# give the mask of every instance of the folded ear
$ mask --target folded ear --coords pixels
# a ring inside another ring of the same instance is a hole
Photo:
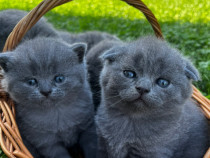
[[[87,44],[83,43],[76,43],[72,45],[71,46],[72,50],[77,54],[79,63],[82,63],[83,61],[83,59],[86,53],[87,49]]]
[[[0,67],[6,72],[8,72],[9,68],[9,66],[12,62],[11,52],[6,52],[8,53],[0,53]]]
[[[201,80],[198,70],[194,67],[190,61],[186,60],[185,59],[186,64],[184,70],[185,70],[185,74],[188,78],[193,80],[196,81]]]
[[[100,57],[103,61],[107,61],[106,60],[110,62],[110,63],[114,62],[117,58],[119,56],[123,53],[122,52],[119,48],[112,48],[108,50],[103,53]]]

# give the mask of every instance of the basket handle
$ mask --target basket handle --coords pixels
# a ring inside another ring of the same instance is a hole
[[[44,0],[36,7],[18,23],[9,36],[6,42],[4,47],[3,52],[8,51],[14,49],[21,40],[28,30],[46,13],[50,10],[55,7],[71,1],[73,0]],[[141,0],[121,0],[124,1],[128,4],[140,10],[145,16],[151,25],[156,36],[159,38],[163,39],[163,37],[160,26],[157,20],[154,15]],[[198,91],[198,89],[193,86],[193,93],[192,97],[196,100],[197,100],[204,112],[205,116],[209,119],[210,119],[210,100],[209,100]]]
[[[161,29],[159,24],[156,18],[149,8],[140,0],[121,0],[124,1],[128,4],[136,8],[142,12],[145,16],[151,25],[156,36],[157,37],[163,39],[163,37]]]
[[[19,22],[15,27],[9,36],[6,42],[4,47],[3,52],[11,50],[15,48],[29,29],[33,27],[34,24],[46,13],[50,10],[57,6],[61,5],[68,2],[73,1],[71,0],[43,0],[41,3],[30,12],[22,19]],[[160,26],[157,20],[154,15],[141,0],[122,0],[124,1],[128,4],[131,5],[136,8],[143,12],[147,19],[150,23],[154,31],[154,32],[158,38],[163,38]]]

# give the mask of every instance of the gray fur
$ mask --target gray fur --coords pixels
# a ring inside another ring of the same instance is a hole
[[[4,10],[0,12],[0,52],[2,51],[7,38],[12,31],[16,24],[26,15],[27,15],[27,12],[20,10],[11,9],[7,10]],[[55,37],[59,38],[58,34],[57,33],[51,24],[47,23],[46,19],[44,18],[42,18],[27,32],[22,41],[26,40],[27,39],[32,39],[39,36],[40,37]]]
[[[99,106],[101,97],[100,90],[101,92],[101,88],[99,82],[99,76],[102,69],[102,65],[103,65],[101,61],[100,56],[103,52],[113,47],[114,46],[118,45],[122,43],[121,41],[109,40],[104,40],[97,44],[89,50],[86,56],[87,62],[88,75],[89,75],[88,79],[91,87],[91,90],[93,94],[93,100],[95,108],[96,110],[98,106]]]
[[[16,106],[16,120],[25,144],[31,151],[35,158],[39,157],[54,158],[62,157],[63,158],[70,158],[68,151],[69,148],[77,144],[84,150],[85,157],[94,158],[95,156],[96,144],[96,138],[93,118],[94,114],[91,92],[86,77],[85,63],[83,60],[86,48],[86,44],[78,43],[72,45],[50,38],[35,38],[35,39],[23,42],[13,51],[0,54],[0,64],[3,69],[3,76],[2,85],[4,89],[14,101]],[[55,76],[62,75],[65,77],[63,83],[55,83]],[[33,78],[37,79],[37,84],[34,86],[29,85],[28,81]]]
[[[115,36],[104,32],[94,31],[90,31],[82,33],[75,34],[71,34],[67,32],[62,31],[58,31],[58,33],[63,40],[70,44],[76,43],[79,42],[87,43],[87,49],[88,51],[94,46],[100,42],[104,40],[111,40],[120,41],[118,40],[120,39]]]
[[[191,85],[191,80],[199,80],[198,72],[190,62],[181,56],[177,50],[170,47],[167,43],[152,37],[145,37],[131,43],[120,43],[110,47],[104,54],[93,51],[89,51],[90,56],[94,57],[94,53],[102,54],[100,57],[103,63],[103,68],[100,77],[100,83],[102,88],[101,92],[102,96],[100,105],[97,112],[96,119],[99,141],[99,153],[98,157],[103,158],[140,158],[138,157],[147,158],[201,158],[207,150],[209,146],[208,141],[208,125],[205,117],[195,103],[190,98],[192,90]],[[165,88],[160,87],[156,82],[160,77],[169,81],[169,86]],[[137,75],[132,78],[125,77],[124,72],[126,70],[134,71]],[[101,50],[103,45],[94,50]],[[94,58],[96,61],[100,58]]]
[[[100,53],[108,49],[115,45],[113,44],[121,43],[120,39],[115,36],[104,32],[94,31],[90,31],[82,33],[76,34],[71,34],[67,32],[62,31],[58,31],[59,34],[61,38],[65,41],[70,44],[72,44],[76,42],[83,42],[87,44],[87,54],[86,56],[87,60],[88,72],[89,76],[88,78],[91,86],[91,90],[93,94],[93,100],[95,108],[96,110],[100,102],[100,92],[99,79],[99,75],[98,75],[102,65],[100,61],[101,60],[96,59],[100,56],[99,55],[98,53]],[[90,51],[91,53],[89,54],[88,52]]]

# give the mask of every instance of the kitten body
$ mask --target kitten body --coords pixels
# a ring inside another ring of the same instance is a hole
[[[100,75],[101,93],[101,102],[96,117],[96,121],[98,134],[99,158],[137,158],[141,157],[146,158],[175,158],[179,157],[188,158],[188,157],[195,158],[202,157],[208,149],[208,126],[206,118],[194,102],[190,99],[191,93],[191,80],[198,80],[199,76],[197,71],[188,60],[184,59],[176,50],[172,48],[166,43],[160,40],[150,37],[146,37],[131,43],[123,43],[113,46],[101,56],[103,67]],[[93,56],[95,52],[90,50],[89,55]],[[100,46],[98,49],[99,50],[104,46]]]
[[[58,33],[63,40],[70,44],[76,43],[78,42],[82,42],[87,44],[87,51],[88,51],[94,46],[100,42],[104,40],[111,40],[120,41],[120,39],[115,36],[104,32],[94,31],[90,31],[82,33],[75,34],[71,34],[67,32],[63,31],[58,31]]]
[[[16,119],[23,140],[27,147],[35,157],[58,158],[58,157],[69,158],[68,149],[78,143],[83,150],[86,157],[95,158],[96,142],[95,130],[93,118],[94,112],[90,90],[86,77],[85,63],[83,58],[86,48],[86,44],[75,44],[71,46],[59,40],[48,38],[37,38],[32,40],[26,41],[19,45],[14,51],[0,54],[0,64],[4,71],[3,76],[2,85],[4,89],[10,96],[14,100],[16,109]]]
[[[27,15],[27,12],[20,10],[12,9],[8,9],[10,10],[6,10],[0,11],[0,51],[2,51],[5,44],[7,38],[12,31],[16,25],[23,17]],[[47,23],[46,19],[45,18],[41,18],[31,29],[27,32],[22,41],[35,38],[39,36],[40,37],[54,37],[59,38],[59,36],[51,24]]]

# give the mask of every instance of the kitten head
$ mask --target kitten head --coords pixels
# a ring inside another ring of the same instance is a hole
[[[182,57],[176,49],[172,48],[165,42],[152,37],[145,37],[134,42],[115,47],[109,50],[102,55],[102,59],[104,63],[104,67],[101,74],[102,93],[104,93],[104,100],[110,102],[110,106],[122,108],[124,106],[136,109],[149,108],[157,108],[178,105],[182,105],[191,94],[191,80],[200,80],[198,72],[189,61]]]
[[[0,65],[3,70],[3,76],[2,85],[5,91],[8,92],[11,97],[14,101],[18,103],[22,103],[35,106],[43,106],[57,103],[62,101],[66,98],[71,98],[72,101],[78,94],[85,84],[86,73],[84,67],[84,63],[83,59],[86,49],[86,44],[78,43],[73,45],[69,45],[60,41],[49,38],[36,38],[36,39],[27,41],[18,46],[14,51],[4,53],[0,54]]]

